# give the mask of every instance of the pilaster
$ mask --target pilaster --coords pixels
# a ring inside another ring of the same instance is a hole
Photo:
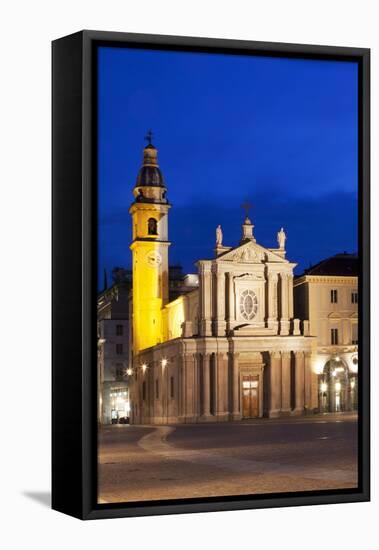
[[[228,299],[227,320],[227,325],[228,331],[232,329],[235,318],[235,300],[233,284],[233,273],[229,272],[226,274],[227,280]]]
[[[208,262],[199,262],[200,285],[200,324],[199,328],[201,336],[212,336],[212,289],[211,264]]]
[[[214,277],[215,275],[216,284],[215,305],[216,315],[214,323],[215,331],[215,336],[225,336],[226,325],[225,318],[225,272],[219,270],[216,263]]]
[[[294,274],[290,273],[287,275],[288,289],[288,316],[291,320],[294,316],[294,311],[293,290],[293,275]]]
[[[267,324],[268,328],[277,330],[278,326],[278,320],[277,322],[278,314],[278,296],[277,291],[278,277],[278,273],[268,273],[268,301]]]
[[[280,335],[289,335],[289,317],[288,286],[288,273],[281,273],[281,310],[280,331]]]

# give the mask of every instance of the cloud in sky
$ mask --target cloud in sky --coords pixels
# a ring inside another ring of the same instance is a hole
[[[298,263],[297,273],[323,258],[343,251],[357,252],[357,209],[356,196],[351,193],[334,193],[317,199],[284,200],[274,195],[269,202],[265,195],[258,196],[250,215],[255,226],[254,233],[258,243],[267,247],[277,247],[276,235],[280,228],[284,227],[288,237],[286,244],[288,260]],[[199,259],[212,258],[215,241],[215,228],[220,222],[224,236],[224,244],[228,246],[236,246],[241,238],[241,226],[244,216],[239,204],[219,206],[216,210],[212,203],[201,202],[190,206],[172,207],[169,216],[169,234],[173,244],[170,248],[170,260],[172,264],[181,262],[186,272],[195,272],[194,263]],[[130,266],[131,258],[129,248],[131,225],[128,209],[120,208],[111,215],[105,216],[100,222],[101,229],[100,256],[99,266],[106,266],[110,270],[114,265]]]

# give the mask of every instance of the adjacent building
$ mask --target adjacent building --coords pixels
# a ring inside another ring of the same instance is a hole
[[[221,226],[216,229],[215,254],[213,258],[201,259],[197,262],[198,274],[185,277],[177,288],[176,297],[170,296],[169,271],[169,241],[168,222],[170,206],[163,176],[158,164],[157,150],[150,142],[144,150],[143,161],[133,193],[134,201],[130,209],[133,231],[131,244],[133,271],[133,283],[131,309],[131,422],[154,424],[223,421],[231,421],[264,416],[298,415],[317,410],[319,405],[319,380],[315,365],[317,358],[317,338],[310,331],[308,319],[295,314],[293,284],[295,263],[286,258],[286,235],[282,227],[276,235],[277,246],[265,248],[256,241],[252,221],[246,216],[241,229],[241,241],[234,246],[224,245]]]
[[[318,377],[318,407],[321,412],[328,412],[349,411],[357,408],[358,400],[358,256],[345,253],[336,255],[324,260],[305,271],[303,275],[295,279],[294,286],[295,315],[301,319],[309,320],[309,333],[317,338],[316,356],[314,366],[315,371]]]
[[[105,282],[105,289],[98,296],[97,308],[98,356],[97,366],[98,370],[98,422],[102,424],[127,423],[130,419],[130,379],[132,371],[131,366],[131,350],[132,328],[129,321],[131,308],[130,293],[132,285],[132,270],[117,267],[112,270],[112,285],[108,288]],[[184,275],[180,265],[169,266],[169,295],[172,300],[198,287],[198,277],[194,274]]]
[[[116,268],[113,272],[113,283],[111,287],[106,289],[98,296],[97,311],[98,349],[98,422],[102,424],[125,422],[129,419],[130,411],[129,377],[131,372],[129,368],[130,364],[130,353],[129,296],[131,285],[131,271]]]

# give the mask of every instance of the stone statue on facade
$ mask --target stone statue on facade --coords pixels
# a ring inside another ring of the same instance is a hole
[[[216,245],[218,246],[222,246],[223,233],[222,232],[221,225],[218,225],[216,229]]]
[[[281,228],[281,229],[277,234],[277,239],[280,250],[285,248],[286,234],[283,228]]]

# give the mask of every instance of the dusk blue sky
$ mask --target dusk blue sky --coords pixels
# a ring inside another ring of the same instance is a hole
[[[131,267],[131,222],[128,210],[133,198],[132,191],[141,162],[146,132],[151,128],[154,134],[153,144],[159,149],[159,164],[164,175],[172,208],[169,214],[170,264],[182,263],[185,272],[195,272],[195,260],[213,257],[216,225],[222,224],[225,245],[236,246],[240,238],[243,215],[241,203],[247,200],[253,204],[250,216],[254,224],[256,241],[266,247],[277,247],[276,232],[283,226],[287,234],[287,258],[298,263],[297,273],[324,258],[342,251],[357,251],[358,130],[357,111],[358,68],[356,63],[344,62],[160,51],[101,47],[99,51],[98,159],[99,193],[99,287],[103,286],[103,269],[107,269],[109,282],[112,268],[116,266]]]

